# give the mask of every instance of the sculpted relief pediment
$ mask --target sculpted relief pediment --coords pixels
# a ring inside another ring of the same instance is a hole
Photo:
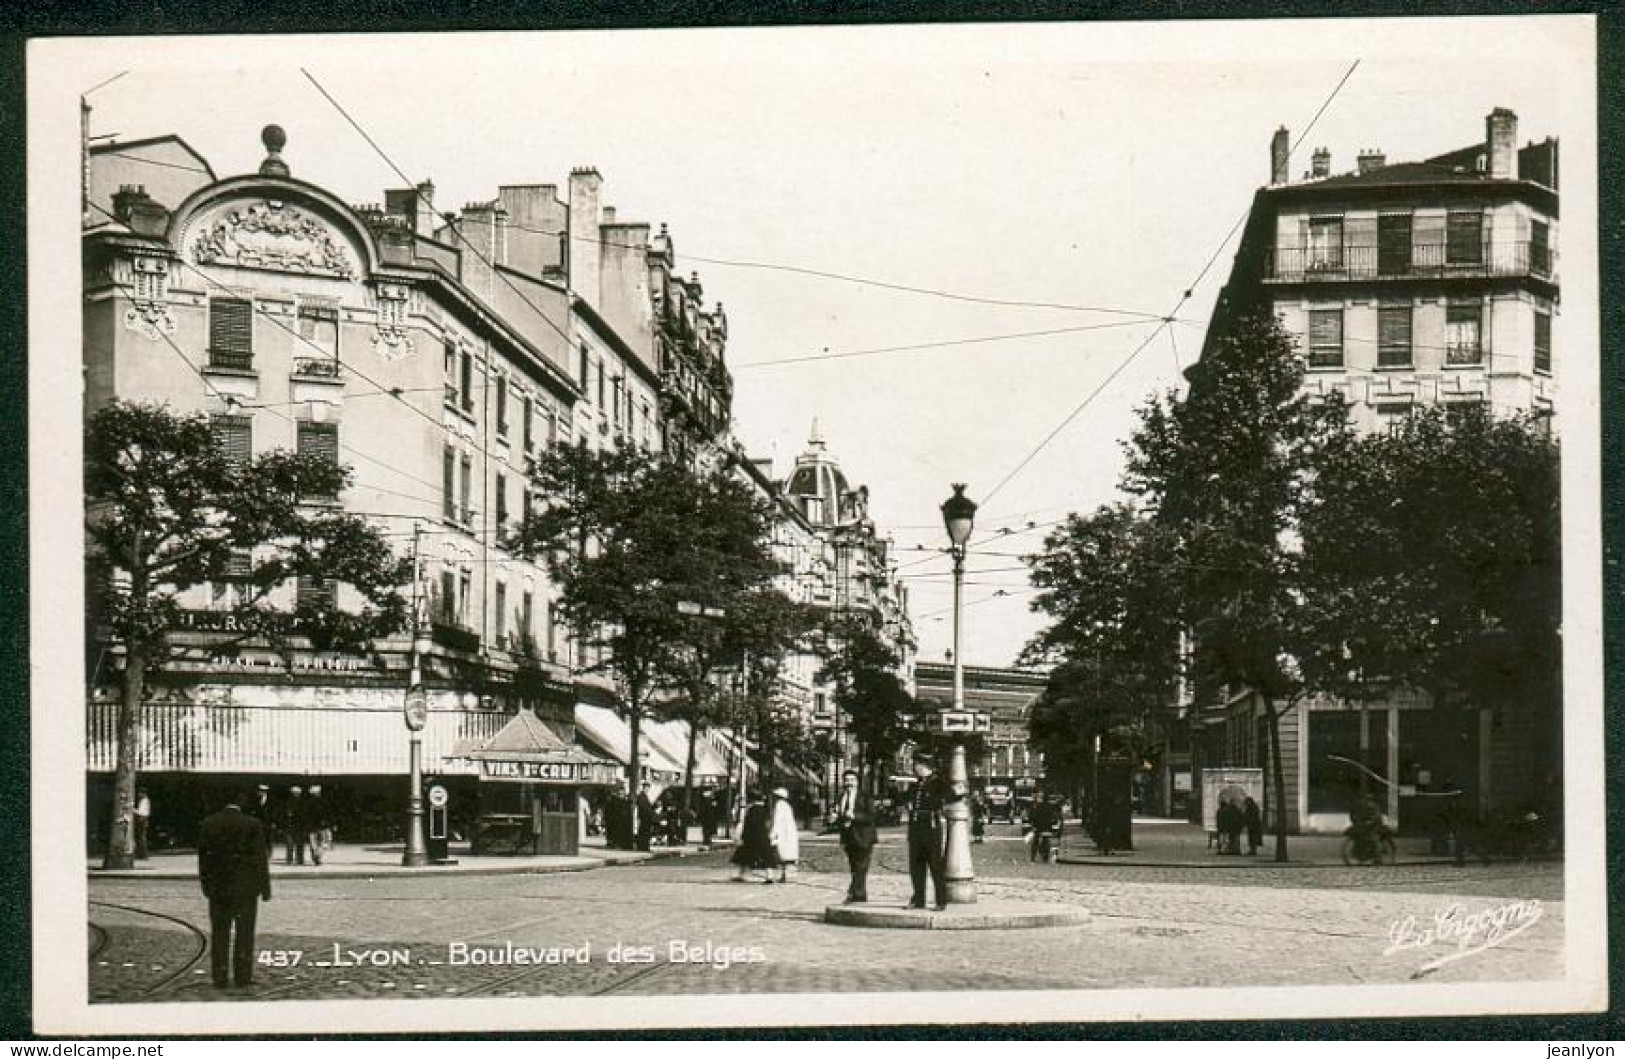
[[[195,261],[200,264],[220,264],[346,278],[356,276],[355,256],[344,238],[325,221],[292,204],[268,199],[255,202],[240,202],[229,205],[205,221],[190,247]]]

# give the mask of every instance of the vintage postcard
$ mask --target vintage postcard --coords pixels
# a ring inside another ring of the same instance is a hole
[[[28,47],[35,1005],[38,1030],[66,1034],[366,1033],[1586,1012],[1605,1006],[1595,24],[1567,16],[46,39]]]

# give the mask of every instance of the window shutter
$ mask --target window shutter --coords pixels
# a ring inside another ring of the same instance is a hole
[[[235,415],[216,415],[211,418],[211,429],[215,445],[229,462],[240,467],[252,459],[252,440],[251,417]]]
[[[246,369],[252,366],[252,304],[249,300],[233,298],[211,298],[209,304],[210,366]]]
[[[461,484],[459,519],[466,523],[472,520],[471,496],[472,488],[472,458],[464,454],[461,458],[462,479]]]
[[[320,459],[337,466],[339,457],[337,436],[338,429],[336,424],[299,421],[297,428],[297,451],[299,455]],[[311,493],[312,498],[330,500],[336,499],[336,493]]]
[[[456,454],[454,448],[446,447],[443,454],[443,515],[447,520],[456,521]]]
[[[1315,347],[1334,346],[1341,346],[1341,336],[1342,314],[1337,310],[1317,310],[1310,313],[1310,327],[1311,345]]]
[[[301,421],[298,428],[298,452],[302,455],[309,455],[327,460],[336,464],[338,459],[337,425],[332,423],[320,423],[309,421]]]

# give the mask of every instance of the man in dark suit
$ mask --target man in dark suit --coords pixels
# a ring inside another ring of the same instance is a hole
[[[643,783],[635,803],[636,850],[649,852],[655,824],[655,807],[649,795],[649,783]]]
[[[967,792],[957,790],[935,771],[935,762],[922,752],[914,757],[914,770],[917,780],[907,800],[909,863],[912,886],[911,908],[925,908],[925,879],[929,871],[933,885],[935,910],[946,909],[946,822],[943,811],[948,804],[962,800]]]
[[[238,797],[204,820],[198,842],[199,880],[209,903],[211,927],[211,966],[214,986],[222,989],[228,985],[228,963],[236,986],[243,987],[252,984],[255,954],[255,926],[259,899],[271,900],[268,852],[262,825],[240,809],[246,798]]]
[[[873,820],[873,809],[868,798],[860,793],[858,787],[858,773],[849,769],[843,776],[843,790],[838,801],[835,822],[848,863],[851,877],[845,903],[862,903],[868,900],[866,887],[873,849],[878,839]]]

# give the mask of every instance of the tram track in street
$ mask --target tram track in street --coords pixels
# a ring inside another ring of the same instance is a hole
[[[208,935],[189,921],[175,916],[138,907],[91,899],[90,905],[136,915],[146,916],[180,926],[190,938],[194,950],[179,968],[141,991],[143,996],[153,996],[170,987],[193,971],[202,961],[208,952]],[[101,931],[104,940],[100,948],[90,954],[89,959],[94,959],[113,944],[114,929],[92,924],[93,929]]]

